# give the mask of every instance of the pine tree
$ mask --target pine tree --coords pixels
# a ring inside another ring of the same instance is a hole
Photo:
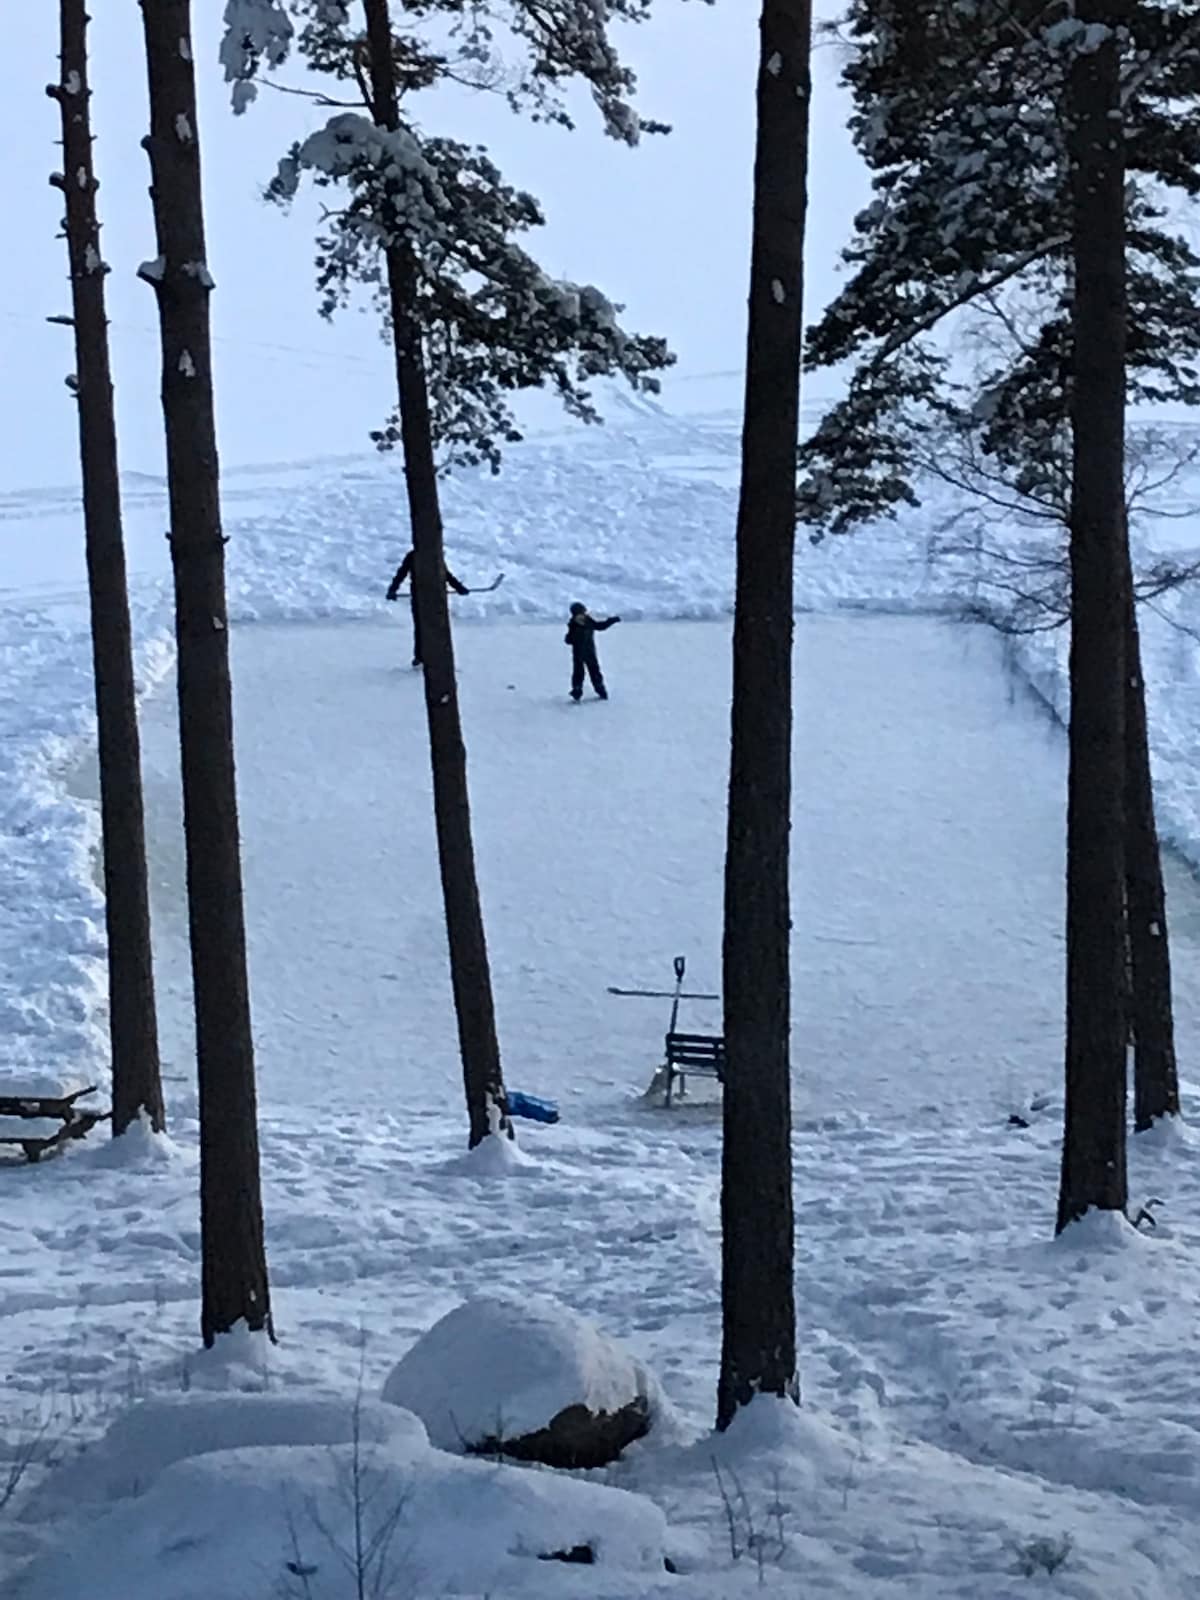
[[[1091,40],[1107,39],[1104,21],[1090,11],[1084,23],[1035,3],[986,11],[945,4],[917,11],[882,0],[853,5],[849,24],[861,45],[845,74],[856,97],[856,138],[876,174],[877,202],[859,218],[847,258],[858,270],[809,338],[815,364],[858,360],[847,394],[804,447],[800,511],[816,539],[917,500],[913,467],[930,459],[947,429],[974,429],[984,467],[1040,505],[1048,483],[1073,492],[1080,428],[1096,415],[1074,405],[1076,365],[1101,360],[1094,346],[1076,356],[1077,177],[1079,148],[1071,143],[1073,72]],[[1197,257],[1185,238],[1163,226],[1165,188],[1195,193],[1199,183],[1200,28],[1171,8],[1146,4],[1120,13],[1129,44],[1115,90],[1129,181],[1122,194],[1124,399],[1200,401]],[[1107,1053],[1093,1059],[1107,1128],[1106,1183],[1089,1184],[1105,1205],[1123,1184],[1123,1147],[1115,1128],[1115,1032],[1107,978],[1115,939],[1111,923],[1111,813],[1090,848],[1095,872],[1089,879],[1078,846],[1079,801],[1076,782],[1075,891],[1088,879],[1099,895],[1093,917],[1073,910],[1073,928],[1104,926],[1105,956],[1075,939],[1076,956],[1089,949]],[[978,373],[964,395],[945,340],[947,328],[961,350],[971,331],[965,308],[987,306],[1023,347],[1015,365],[1007,349],[1002,371]],[[1077,732],[1075,754],[1112,754],[1111,662],[1121,651],[1111,640],[1098,671],[1109,687],[1107,734]],[[1108,629],[1124,640],[1127,618],[1111,616],[1113,551],[1105,545],[1103,559],[1088,562],[1085,583],[1103,582]],[[1083,603],[1094,649],[1101,647],[1094,588]],[[1072,502],[1074,531],[1093,519],[1082,484],[1084,507]],[[1105,468],[1110,520],[1114,498],[1111,457]],[[1148,764],[1132,775],[1148,796]],[[1079,685],[1086,704],[1098,678]],[[1128,555],[1122,515],[1122,573]]]
[[[158,256],[140,269],[156,293],[161,333],[162,385],[175,598],[179,713],[189,924],[196,1028],[201,1168],[202,1335],[206,1346],[242,1321],[252,1332],[271,1328],[260,1183],[254,1055],[250,1013],[234,755],[224,553],[213,401],[209,301],[213,283],[207,264],[189,0],[142,0],[151,124],[147,141]]]
[[[64,171],[51,180],[64,193],[76,360],[75,391],[78,404],[84,516],[98,741],[113,1089],[112,1132],[118,1136],[142,1115],[157,1132],[165,1126],[155,1005],[140,751],[104,283],[107,268],[101,256],[90,116],[85,0],[60,0],[61,80],[46,90],[61,109]]]
[[[510,103],[549,120],[567,121],[556,87],[564,78],[584,77],[613,136],[633,142],[644,128],[625,98],[634,82],[609,45],[605,13],[591,6],[516,4],[504,10],[505,30],[526,53],[517,68],[501,58],[493,9],[481,5],[464,18],[457,0],[433,0],[422,16],[452,18],[450,53],[444,35],[421,34],[419,17],[405,15],[405,32],[395,30],[387,0],[364,0],[365,31],[356,25],[357,8],[340,0],[297,4],[301,33],[271,0],[240,0],[223,43],[222,58],[238,110],[251,98],[259,65],[279,66],[295,43],[311,66],[358,90],[363,110],[341,112],[286,157],[269,192],[275,200],[288,201],[307,172],[319,186],[339,185],[347,194],[318,239],[317,269],[322,311],[330,317],[362,286],[373,287],[381,322],[394,347],[399,404],[374,437],[382,449],[399,445],[403,453],[414,551],[414,601],[421,628],[437,834],[455,1006],[472,1147],[505,1124],[504,1093],[486,942],[473,851],[465,756],[446,594],[437,466],[486,463],[498,471],[503,445],[520,439],[507,399],[516,390],[549,384],[573,416],[597,419],[588,380],[619,372],[638,389],[655,390],[654,372],[670,360],[663,341],[625,334],[609,301],[595,288],[550,280],[516,240],[543,220],[536,200],[507,186],[486,152],[452,140],[422,137],[405,111],[409,99],[451,78],[505,85]],[[607,12],[635,21],[648,10],[643,0],[616,0]]]
[[[1126,299],[1124,132],[1118,30],[1125,8],[1118,0],[1078,0],[1079,35],[1068,72],[1065,123],[1071,199],[1071,411],[1073,455],[1070,521],[1071,619],[1067,853],[1066,1105],[1057,1227],[1060,1231],[1092,1208],[1123,1212],[1127,1203],[1126,1157],[1125,854],[1125,647],[1128,609],[1132,606],[1125,513]]]
[[[811,7],[808,0],[762,0],[749,319],[737,545],[723,955],[724,1029],[729,1067],[725,1080],[722,1173],[722,1353],[718,1395],[718,1426],[725,1428],[757,1392],[797,1398],[790,1080],[790,901],[794,480],[798,428],[809,124]]]
[[[1071,241],[1064,108],[1073,34],[1059,7],[1034,0],[1003,6],[945,1],[918,9],[895,0],[854,0],[844,23],[853,48],[844,76],[856,104],[852,124],[858,149],[872,171],[877,197],[859,217],[844,257],[854,274],[807,337],[809,366],[854,365],[845,401],[831,408],[802,450],[801,515],[815,540],[919,502],[912,478],[942,448],[946,426],[974,420],[986,459],[1003,452],[1006,432],[1020,431],[1034,490],[1057,463],[1060,491],[1070,473],[1062,426],[1071,366],[1069,300]],[[1181,230],[1169,226],[1165,192],[1200,193],[1200,22],[1144,0],[1127,17],[1131,39],[1122,91],[1127,155],[1128,401],[1200,405],[1200,259]],[[1010,377],[1012,345],[1006,341],[999,371],[977,373],[963,398],[957,359],[972,337],[968,314],[985,307],[1017,335],[1023,358]]]
[[[414,557],[413,605],[420,627],[433,784],[435,820],[455,1008],[469,1122],[469,1146],[475,1147],[494,1132],[510,1132],[494,1009],[491,975],[475,863],[467,774],[446,583],[442,525],[422,335],[416,316],[417,274],[411,246],[394,234],[384,253],[398,392],[398,420],[404,459]],[[401,127],[387,0],[365,0],[368,72],[374,128],[395,136]],[[400,194],[386,197],[400,210]]]

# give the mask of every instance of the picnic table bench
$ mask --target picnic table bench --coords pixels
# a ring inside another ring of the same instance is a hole
[[[54,1151],[67,1141],[84,1137],[96,1124],[108,1118],[112,1113],[78,1105],[79,1101],[96,1092],[96,1086],[89,1086],[65,1096],[0,1096],[0,1145],[19,1146],[28,1162],[36,1164],[47,1151]]]

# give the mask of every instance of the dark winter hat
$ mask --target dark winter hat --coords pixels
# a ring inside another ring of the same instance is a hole
[[[574,616],[585,613],[588,608],[582,603],[577,601],[570,604],[570,614]]]

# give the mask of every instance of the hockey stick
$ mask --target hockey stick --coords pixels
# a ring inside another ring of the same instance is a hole
[[[505,574],[501,572],[491,583],[486,585],[466,588],[463,592],[468,595],[494,592],[504,581]],[[400,599],[400,592],[395,594],[385,595],[386,599],[393,601]],[[406,592],[411,596],[411,591]]]
[[[608,986],[606,992],[611,995],[623,997],[641,997],[667,999],[676,999],[676,991],[655,991]],[[721,998],[716,994],[680,992],[678,998],[688,1000],[696,1000],[715,1001]]]

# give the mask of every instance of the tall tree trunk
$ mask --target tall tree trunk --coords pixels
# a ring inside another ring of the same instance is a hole
[[[1134,1106],[1136,1131],[1148,1130],[1159,1117],[1179,1115],[1180,1105],[1174,1034],[1170,953],[1160,845],[1157,833],[1139,633],[1131,573],[1127,574],[1125,646],[1125,879],[1129,953],[1132,978],[1130,999],[1134,1037]]]
[[[728,1063],[725,1085],[722,1172],[722,1348],[717,1422],[723,1429],[758,1392],[797,1398],[790,1081],[790,937],[789,846],[791,793],[793,570],[810,90],[811,7],[808,0],[762,0],[749,321],[737,550],[723,953],[724,1026]]]
[[[412,258],[402,244],[393,244],[386,253],[404,463],[414,554],[413,591],[414,616],[420,626],[437,841],[455,1009],[472,1148],[496,1131],[511,1133],[504,1088],[486,940],[475,864],[465,750],[458,699],[453,641],[446,589],[444,545],[422,336],[416,313],[416,281]],[[387,0],[365,0],[373,117],[377,125],[395,131],[400,125],[392,36]]]
[[[165,1126],[155,1005],[140,752],[104,285],[90,124],[85,0],[61,0],[61,82],[46,89],[62,109],[63,173],[52,180],[64,192],[72,297],[84,517],[98,738],[113,1089],[112,1132],[117,1136],[142,1114],[158,1132]]]
[[[1079,0],[1079,22],[1109,29],[1091,49],[1077,53],[1070,70],[1067,98],[1073,237],[1073,476],[1070,514],[1071,618],[1067,873],[1066,1094],[1061,1183],[1057,1219],[1059,1231],[1091,1208],[1123,1210],[1126,1203],[1126,1079],[1124,790],[1125,786],[1125,647],[1128,587],[1124,495],[1125,372],[1126,305],[1125,290],[1124,145],[1116,29],[1127,9],[1117,0]]]
[[[178,688],[189,921],[196,1028],[201,1150],[202,1331],[205,1345],[243,1320],[250,1330],[271,1329],[260,1182],[254,1059],[249,999],[234,756],[224,557],[213,402],[207,270],[189,0],[142,0],[151,115],[149,151],[158,258],[141,271],[157,292],[162,348],[162,400],[165,425],[178,654]]]

